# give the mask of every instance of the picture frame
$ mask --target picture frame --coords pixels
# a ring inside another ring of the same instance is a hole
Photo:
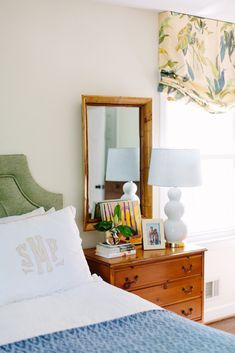
[[[164,228],[163,221],[164,220],[160,219],[155,218],[157,219],[142,219],[142,223],[143,243],[143,249],[146,250],[164,249],[165,247],[165,243],[166,243],[164,235]]]

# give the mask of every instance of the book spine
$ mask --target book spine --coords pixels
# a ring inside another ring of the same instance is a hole
[[[136,254],[136,250],[129,250],[131,251],[127,251],[115,254],[106,254],[102,252],[98,251],[96,251],[96,255],[107,258],[113,258],[125,256],[134,255]]]
[[[126,251],[135,250],[134,246],[133,245],[122,247],[115,248],[111,248],[111,249],[97,245],[96,247],[96,251],[98,251],[109,254],[125,252]]]

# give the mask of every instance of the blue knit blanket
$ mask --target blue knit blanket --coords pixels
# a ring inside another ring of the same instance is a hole
[[[167,311],[155,310],[143,312],[113,320],[91,325],[40,336],[14,343],[0,346],[0,353],[6,352],[17,353],[235,353],[235,336],[213,329],[180,317],[173,313]]]

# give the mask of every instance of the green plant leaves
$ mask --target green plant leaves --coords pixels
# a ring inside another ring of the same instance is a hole
[[[114,212],[113,221],[115,228],[120,222],[122,217],[122,213],[121,208],[119,204],[117,204],[114,209]]]
[[[114,218],[116,215],[118,219],[120,222],[122,214],[120,205],[118,203],[115,207],[114,212]]]
[[[112,229],[113,225],[112,221],[102,221],[100,222],[95,225],[95,229],[99,231],[104,232]]]
[[[126,237],[130,237],[134,235],[135,233],[134,229],[133,229],[130,227],[123,225],[118,225],[120,226],[116,227],[121,234]]]

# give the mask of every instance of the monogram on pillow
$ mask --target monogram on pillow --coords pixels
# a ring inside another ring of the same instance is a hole
[[[22,271],[26,274],[32,272],[36,272],[39,274],[43,274],[47,272],[52,272],[56,266],[64,266],[64,259],[59,259],[57,255],[58,248],[56,239],[44,239],[40,236],[36,236],[34,237],[29,237],[25,239],[25,243],[19,244],[16,248],[17,253],[21,258],[21,265]]]

